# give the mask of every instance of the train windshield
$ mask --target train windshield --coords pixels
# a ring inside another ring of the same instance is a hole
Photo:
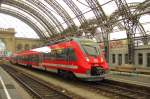
[[[90,41],[80,41],[82,48],[86,54],[92,56],[96,56],[100,55],[100,48],[96,42]]]

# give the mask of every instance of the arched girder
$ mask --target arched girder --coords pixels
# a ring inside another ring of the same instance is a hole
[[[128,5],[129,9],[136,9],[137,7],[140,3],[141,2],[138,2],[134,3],[128,3]],[[112,16],[112,19],[119,16],[120,18],[120,14],[118,8],[117,10],[113,12],[110,16],[111,18]],[[117,17],[117,19],[118,19],[118,18]]]
[[[12,10],[8,8],[5,8],[5,7],[1,7],[1,10],[0,11],[7,14],[11,14],[12,16],[16,16],[19,19],[26,23],[27,22],[29,26],[31,26],[31,29],[33,27],[34,30],[37,31],[38,34],[39,35],[39,37],[44,37],[44,36],[40,36],[40,35],[42,35],[43,32],[38,25],[38,26],[32,22],[32,19],[27,18],[25,15],[22,14],[23,14],[17,11],[14,10]],[[38,30],[38,31],[37,30]]]
[[[75,24],[70,16],[62,6],[55,0],[43,0],[45,1],[59,14],[68,26],[69,27],[75,26]],[[74,29],[73,31],[75,31]]]
[[[46,28],[46,26],[43,22],[42,20],[41,20],[33,14],[24,9],[20,8],[20,10],[21,10],[28,14],[36,20],[45,28],[46,32],[50,31],[49,30],[47,26]],[[17,6],[11,4],[11,5],[8,6],[12,6],[16,8],[19,6],[15,7]],[[47,35],[44,36],[47,37]]]
[[[22,2],[11,0],[5,0],[5,2],[4,3],[12,6],[22,10],[22,11],[26,11],[26,13],[28,13],[33,16],[36,16],[36,19],[40,20],[44,23],[42,24],[45,24],[45,28],[46,28],[48,33],[53,33],[51,34],[49,34],[49,36],[53,34],[57,32],[53,26],[47,21],[49,20],[46,20],[44,16],[40,13],[39,13],[37,9],[26,4]]]
[[[150,9],[149,6],[144,6],[144,3],[138,3],[137,1],[136,3],[129,3],[128,5],[129,5],[129,9],[133,10],[132,9],[135,9],[135,11],[133,12],[135,16],[140,17],[141,15],[144,15],[144,14],[150,13]],[[112,15],[110,16],[110,19],[112,23],[115,26],[115,25],[117,23],[117,24],[120,25],[120,23],[118,24],[119,21],[118,21],[118,18],[121,21],[119,18],[121,15],[120,15],[119,10],[116,10],[115,12],[112,13]],[[139,28],[143,28],[143,29],[141,29],[141,31],[144,34],[140,36],[145,36],[146,35],[146,33],[143,27],[141,24],[141,23],[138,22]],[[138,10],[141,10],[141,11],[138,11]],[[139,6],[141,6],[140,8]],[[143,5],[144,7],[142,7]],[[147,10],[147,9],[149,9]],[[136,14],[135,14],[136,13]],[[123,20],[123,19],[122,19]],[[122,28],[121,28],[122,29]],[[125,29],[125,28],[124,28]]]
[[[137,32],[136,30],[138,30],[136,29],[140,30],[140,34],[142,34],[141,36],[145,37],[146,38],[142,40],[145,40],[143,41],[144,43],[147,42],[146,33],[144,29],[140,23],[139,22],[139,18],[140,18],[137,12],[136,13],[136,9],[135,11],[131,11],[130,7],[129,6],[125,0],[114,0],[118,8],[118,12],[119,16],[123,17],[122,18],[122,22],[123,21],[127,36],[128,42],[128,60],[130,64],[134,64],[134,51],[136,39],[135,39]],[[142,3],[138,4],[141,6]]]
[[[136,9],[133,14],[135,14],[135,15],[140,13],[141,12],[142,12],[146,9],[150,7],[150,1],[148,0],[143,1],[145,2],[139,3],[136,7],[135,5],[136,8],[134,9]]]
[[[43,23],[43,21],[38,18],[38,17],[24,9],[20,8],[20,10],[26,13],[32,17],[36,20],[44,27],[46,31],[44,32],[46,32],[50,31],[47,26]],[[8,6],[13,6],[14,7],[16,5],[10,5]],[[48,36],[44,34],[46,38]],[[16,6],[16,8],[17,8],[17,7]]]
[[[111,14],[109,18],[110,21],[113,27],[118,26],[121,31],[124,30],[125,30],[125,29],[122,23],[120,21],[123,19],[119,19],[120,16],[119,11],[120,10],[117,10]],[[133,2],[135,3],[130,3],[128,4],[131,9],[133,8],[134,10],[136,8],[139,3],[140,2]],[[118,20],[119,20],[119,21],[118,21]]]
[[[82,12],[75,4],[72,0],[63,0],[69,7],[74,13],[78,19],[81,24],[84,23],[86,23],[87,22]]]
[[[104,23],[104,20],[106,22],[107,21],[107,17],[104,12],[102,8],[97,0],[86,0],[86,1],[91,9],[92,9],[93,13],[94,13],[96,18],[97,18],[98,24],[100,24]]]
[[[55,25],[57,29],[58,27],[58,29],[60,32],[64,31],[64,29],[62,25],[58,20],[53,14],[53,13],[50,12],[52,11],[46,10],[49,8],[46,6],[41,2],[37,0],[26,0],[29,2],[33,4],[44,12],[51,20]]]
[[[130,9],[133,11],[134,15],[138,16],[136,17],[141,17],[142,15],[149,14],[150,16],[150,5],[149,7],[150,1],[149,3],[147,2],[140,3],[136,2],[137,3],[130,3],[128,4]],[[117,26],[115,25],[117,24],[119,28],[121,25],[122,28],[119,29],[122,30],[122,29],[125,30],[125,29],[124,25],[123,28],[122,25],[120,21],[121,21],[119,18],[120,17],[119,10],[116,10],[110,17],[110,19],[113,24],[113,26]],[[142,40],[143,44],[147,45],[145,44],[148,44],[149,40],[148,39],[150,38],[146,37],[149,35],[147,35],[145,30],[143,26],[139,21],[138,24],[137,22],[138,28],[137,29],[142,32],[141,35],[142,33],[141,38],[141,42]],[[139,38],[138,36],[138,40],[140,40]],[[136,38],[135,41],[137,40]],[[119,19],[119,21],[117,20]],[[133,9],[135,10],[132,10]],[[138,11],[139,10],[141,11]]]
[[[33,21],[29,19],[23,15],[21,15],[23,14],[16,11],[6,8],[2,7],[0,7],[0,12],[3,13],[13,16],[21,20],[25,23],[29,25],[35,32],[36,30],[36,32],[41,39],[42,39],[46,38],[42,35],[42,30],[40,30],[40,29],[37,25],[32,22]]]
[[[112,27],[118,26],[118,29],[121,31],[125,30],[125,29],[122,23],[121,22],[117,22],[111,26],[114,26]]]

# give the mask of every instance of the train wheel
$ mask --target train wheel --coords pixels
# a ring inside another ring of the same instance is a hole
[[[75,79],[75,76],[72,72],[64,70],[58,70],[58,74],[62,77],[66,79]]]
[[[27,67],[27,68],[31,69],[32,67],[33,66],[28,64]]]

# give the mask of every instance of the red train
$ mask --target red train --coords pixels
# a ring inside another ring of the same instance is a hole
[[[78,78],[83,79],[81,80],[94,81],[103,80],[105,77],[105,75],[109,68],[107,63],[103,57],[102,53],[98,44],[92,40],[88,39],[78,38],[72,38],[68,39],[62,40],[53,44],[49,44],[48,46],[43,47],[30,50],[17,53],[13,54],[11,58],[11,62],[15,64],[19,64],[24,65],[28,67],[44,69],[45,70],[55,72],[61,75],[62,76],[68,77],[75,76]]]

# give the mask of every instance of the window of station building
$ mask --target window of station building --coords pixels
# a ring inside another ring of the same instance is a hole
[[[143,64],[143,55],[144,54],[140,53],[138,55],[138,64],[141,64],[139,65]]]
[[[125,54],[125,64],[128,64],[128,54]]]
[[[122,65],[122,54],[118,54],[118,65]]]
[[[112,63],[115,63],[116,61],[116,55],[114,54],[112,54]]]
[[[17,47],[17,51],[23,50],[21,49],[23,48],[22,44],[18,44]]]
[[[37,45],[33,44],[35,45],[32,45],[32,49],[35,48],[37,48]]]
[[[25,44],[24,48],[25,50],[29,50],[30,49],[29,44]]]
[[[147,67],[150,67],[150,53],[147,53]]]

